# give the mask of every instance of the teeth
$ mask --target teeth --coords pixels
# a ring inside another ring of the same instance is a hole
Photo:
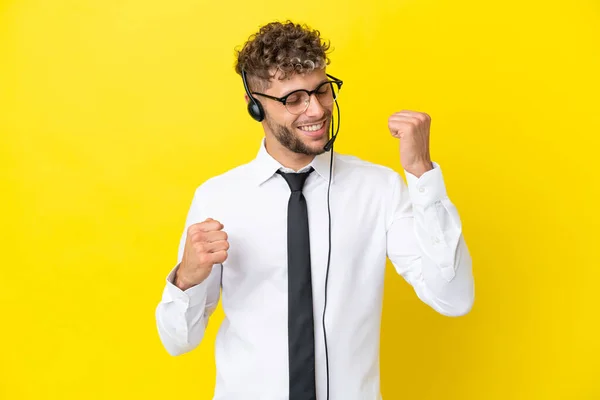
[[[323,121],[322,123],[314,125],[310,125],[300,126],[299,129],[310,132],[317,131],[323,127],[324,123]]]

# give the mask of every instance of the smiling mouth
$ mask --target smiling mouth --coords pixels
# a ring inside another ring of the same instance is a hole
[[[322,122],[314,124],[304,125],[298,126],[298,130],[299,129],[306,132],[313,132],[318,131],[324,127],[325,121],[322,121]]]

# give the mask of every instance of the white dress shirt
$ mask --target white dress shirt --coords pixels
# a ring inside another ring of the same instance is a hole
[[[161,340],[168,353],[176,355],[191,351],[200,344],[211,315],[221,300],[225,316],[217,335],[215,352],[217,374],[213,400],[283,400],[288,398],[287,283],[287,210],[290,189],[284,178],[275,172],[279,169],[289,172],[267,153],[263,139],[257,157],[252,161],[206,181],[196,189],[186,221],[178,252],[178,261],[168,274],[162,298],[156,309],[157,328]],[[379,371],[380,327],[386,256],[401,276],[411,285],[421,300],[443,315],[459,316],[469,312],[475,299],[471,257],[462,235],[461,222],[457,210],[448,197],[439,164],[419,178],[406,172],[407,184],[395,170],[334,152],[333,176],[330,192],[332,248],[327,291],[326,330],[329,367],[330,400],[381,400]],[[325,153],[316,157],[310,165],[315,169],[306,180],[303,192],[307,202],[309,218],[315,327],[315,346],[317,399],[326,400],[327,374],[322,320],[329,238],[328,227],[327,193],[331,153]],[[226,262],[214,266],[208,279],[184,292],[173,285],[173,278],[182,256],[188,225],[204,221],[208,216],[220,221],[228,235],[230,246]]]

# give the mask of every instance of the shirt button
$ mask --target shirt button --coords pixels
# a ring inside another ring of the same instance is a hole
[[[439,244],[440,243],[440,239],[437,237],[434,238],[434,243]]]
[[[419,192],[424,193],[425,192],[425,188],[423,187],[419,187]]]

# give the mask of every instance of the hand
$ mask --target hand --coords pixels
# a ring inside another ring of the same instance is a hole
[[[402,167],[408,172],[418,177],[433,168],[430,155],[429,146],[429,142],[431,118],[428,114],[424,113],[406,110],[403,110],[390,116],[387,124],[392,135],[400,140],[400,156]]]
[[[227,252],[229,245],[227,234],[222,230],[224,226],[218,221],[208,218],[203,222],[194,224],[188,227],[186,240],[182,260],[176,274],[175,281],[175,285],[183,291],[202,282],[208,277],[214,264],[223,263],[227,257]]]

